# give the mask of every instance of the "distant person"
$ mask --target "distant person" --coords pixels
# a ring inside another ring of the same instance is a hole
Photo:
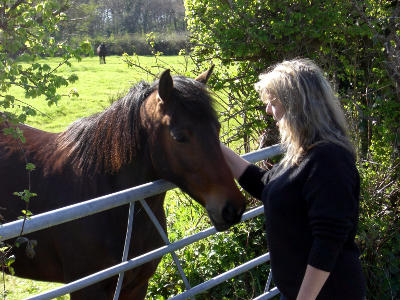
[[[359,258],[360,253],[355,243],[359,211],[360,178],[355,163],[355,152],[347,134],[347,125],[339,101],[323,73],[312,61],[305,59],[295,59],[277,64],[266,73],[259,76],[260,80],[255,87],[266,107],[266,112],[272,115],[278,126],[281,138],[281,143],[286,152],[281,160],[269,172],[249,163],[225,146],[221,145],[225,158],[233,173],[243,188],[264,203],[268,247],[270,252],[271,266],[274,281],[281,293],[281,299],[290,300],[365,300],[365,283]]]
[[[104,63],[105,65],[106,61],[105,58],[107,54],[107,52],[106,47],[104,43],[102,43],[98,46],[97,51],[97,53],[99,57],[100,64]]]

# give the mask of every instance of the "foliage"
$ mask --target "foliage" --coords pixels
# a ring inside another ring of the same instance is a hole
[[[302,56],[314,59],[326,70],[339,92],[344,95],[350,90],[357,94],[357,99],[349,99],[366,116],[365,98],[361,96],[366,89],[372,92],[376,90],[376,82],[382,87],[389,84],[388,90],[393,90],[393,83],[388,81],[385,62],[387,57],[382,50],[383,45],[376,40],[371,29],[358,12],[351,1],[245,1],[239,0],[231,1],[210,0],[206,1],[186,0],[185,4],[187,11],[188,28],[191,32],[191,36],[194,47],[192,56],[199,62],[209,61],[218,65],[218,82],[213,86],[219,90],[225,88],[229,89],[229,96],[236,99],[235,103],[243,106],[242,114],[246,116],[246,124],[247,132],[254,127],[262,129],[263,122],[259,122],[260,115],[257,111],[260,107],[257,96],[252,86],[257,80],[258,74],[273,64],[285,59]],[[388,0],[379,6],[376,1],[366,1],[364,9],[365,13],[364,17],[374,24],[374,28],[383,31],[387,29],[381,20],[392,13],[394,18],[396,12]]]
[[[36,110],[27,102],[14,96],[9,92],[11,87],[18,87],[24,90],[26,99],[35,98],[44,95],[48,105],[56,104],[62,96],[57,93],[57,89],[77,80],[76,74],[63,77],[56,74],[56,70],[64,64],[70,65],[69,60],[74,57],[80,60],[80,55],[89,52],[90,48],[89,43],[83,43],[79,49],[74,50],[67,46],[55,42],[54,34],[57,30],[57,25],[65,16],[64,12],[67,7],[68,1],[49,0],[45,1],[23,0],[14,1],[0,0],[0,70],[0,113],[0,123],[7,122],[8,126],[3,127],[2,134],[9,134],[16,138],[24,156],[22,144],[24,140],[23,133],[16,125],[26,121],[27,116],[32,116],[36,114]],[[25,209],[21,211],[24,220],[21,230],[22,235],[25,222],[32,214],[29,210],[29,201],[37,195],[30,190],[30,174],[34,169],[34,165],[28,162],[25,156],[29,184],[24,191],[13,193],[26,203]],[[13,274],[12,264],[15,259],[10,253],[13,246],[2,243],[0,261],[2,272],[6,269]],[[46,64],[41,64],[35,61],[42,55],[54,55],[57,54],[63,56],[61,61],[54,69]],[[36,242],[26,240],[26,251],[33,255]],[[23,66],[20,61],[29,60],[31,64]],[[20,108],[19,112],[12,111],[16,106]]]
[[[400,256],[400,179],[398,173],[400,162],[399,156],[393,157],[389,150],[382,147],[377,147],[372,149],[369,159],[361,161],[362,165],[359,168],[362,180],[361,183],[362,199],[359,232],[358,240],[362,255],[362,260],[365,274],[367,279],[368,295],[377,295],[376,299],[396,299],[400,294],[400,260],[398,259]],[[376,148],[380,152],[376,154]]]
[[[231,228],[228,232],[217,234],[188,246],[177,253],[181,264],[191,286],[195,286],[247,261],[265,253],[265,234],[262,226],[265,219],[261,216]],[[263,264],[258,267],[229,280],[229,284],[219,285],[197,296],[196,299],[252,299],[263,291],[269,271],[269,264]],[[196,232],[210,226],[204,211],[199,205],[191,205],[184,201],[174,204],[173,200],[169,200],[167,209],[169,234],[171,241],[175,241],[189,235],[194,220],[187,220],[191,215],[204,220],[197,225]],[[167,299],[184,291],[184,285],[180,275],[176,268],[171,256],[169,255],[164,257],[150,283],[147,295],[148,299]]]
[[[142,35],[151,32],[160,32],[164,33],[179,32],[185,31],[184,10],[182,1],[176,0],[140,0],[136,1],[126,0],[71,0],[71,6],[66,12],[68,18],[62,22],[62,32],[61,30],[57,38],[69,40],[74,37],[88,36],[92,38],[99,36],[106,38],[112,35],[117,36],[122,36],[125,34],[135,34]]]
[[[101,43],[105,43],[107,50],[107,55],[121,55],[125,53],[130,55],[134,53],[141,55],[152,55],[152,49],[149,45],[146,38],[148,34],[144,35],[140,34],[130,34],[126,33],[122,35],[116,35],[112,34],[108,37],[98,36],[91,37],[89,36],[85,37],[79,36],[70,38],[69,43],[72,45],[78,45],[82,39],[86,39],[96,48]],[[175,32],[166,34],[157,32],[155,33],[151,33],[154,37],[154,47],[157,51],[161,51],[165,55],[178,55],[179,51],[187,47],[188,39],[186,34],[184,33]]]
[[[76,81],[77,77],[73,73],[67,77],[57,75],[56,70],[64,64],[70,65],[70,58],[80,59],[82,54],[90,52],[90,44],[83,42],[81,47],[75,50],[66,45],[55,42],[54,35],[58,28],[58,23],[66,16],[63,12],[67,7],[67,2],[54,0],[42,1],[13,1],[1,0],[1,13],[2,21],[0,25],[0,68],[3,70],[0,75],[0,108],[4,113],[0,120],[5,118],[13,124],[25,121],[27,116],[36,114],[35,109],[27,102],[14,96],[8,92],[12,86],[24,89],[26,99],[38,97],[44,95],[48,105],[56,104],[62,96],[57,93],[57,89]],[[58,65],[52,68],[47,64],[42,64],[35,61],[43,55],[53,56],[57,54],[63,56]],[[18,115],[10,110],[16,106],[20,107],[21,111]],[[33,62],[23,65],[23,60]]]
[[[393,257],[398,256],[399,238],[398,216],[399,199],[398,186],[400,170],[398,160],[400,133],[400,79],[399,64],[400,54],[399,1],[384,0],[352,1],[339,0],[331,1],[287,0],[283,1],[235,0],[185,0],[186,16],[193,46],[191,56],[197,64],[211,63],[216,65],[217,79],[211,80],[214,89],[226,92],[228,100],[227,118],[240,116],[238,126],[229,133],[227,140],[241,139],[243,144],[253,146],[250,141],[264,132],[264,144],[272,144],[277,137],[269,122],[264,122],[260,103],[253,87],[259,73],[275,63],[296,57],[306,57],[315,60],[325,71],[339,95],[348,116],[352,134],[358,150],[362,183],[361,209],[359,242],[362,250],[363,266],[368,276],[368,296],[372,299],[394,299],[399,297],[400,278],[398,260],[393,261]],[[387,279],[374,280],[380,276]],[[377,248],[382,251],[376,253]]]

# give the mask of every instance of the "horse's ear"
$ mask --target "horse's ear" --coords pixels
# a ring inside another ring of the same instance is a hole
[[[215,65],[214,64],[210,67],[211,68],[201,74],[197,77],[196,76],[195,80],[200,82],[204,84],[206,84],[211,75]]]
[[[170,70],[168,69],[161,74],[161,76],[159,82],[158,91],[158,95],[161,100],[164,101],[164,102],[169,100],[170,99],[173,88],[173,80],[170,74]]]

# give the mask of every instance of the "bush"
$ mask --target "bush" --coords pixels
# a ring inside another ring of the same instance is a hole
[[[380,158],[373,154],[368,161],[364,160],[359,168],[361,177],[361,192],[360,215],[359,234],[357,237],[361,252],[361,258],[364,272],[367,282],[367,295],[368,299],[400,299],[400,188],[400,160],[389,156],[385,160],[385,156],[380,152]]]
[[[265,232],[263,228],[264,218],[261,216],[231,228],[228,232],[211,236],[188,246],[178,253],[179,259],[192,288],[197,285],[246,262],[267,252]],[[217,286],[196,296],[196,299],[205,299],[209,300],[214,299],[252,299],[263,292],[264,288],[269,272],[270,265],[267,263],[260,265],[256,268],[237,276],[223,284]],[[153,299],[167,299],[184,291],[185,289],[182,279],[175,266],[171,256],[169,255],[164,257],[158,268],[156,273],[152,279],[148,290],[147,297]],[[175,235],[174,231],[169,233],[170,237]]]
[[[124,53],[131,55],[135,53],[139,55],[152,55],[152,48],[146,39],[146,35],[132,34],[126,34],[118,36],[111,35],[107,38],[101,37],[88,38],[82,37],[75,37],[70,41],[72,45],[78,44],[83,40],[88,39],[92,45],[95,54],[98,44],[105,43],[107,50],[107,55],[121,55]],[[159,33],[153,33],[152,35],[154,43],[154,50],[161,52],[165,55],[178,55],[180,50],[186,48],[188,36],[184,33],[171,33],[167,34]]]

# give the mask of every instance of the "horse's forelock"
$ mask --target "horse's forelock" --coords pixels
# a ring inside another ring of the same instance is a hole
[[[205,85],[198,81],[188,78],[180,76],[174,76],[174,100],[184,109],[183,113],[195,118],[200,119],[207,120],[214,123],[218,123],[218,119],[215,111],[213,107],[213,99],[209,93]]]

